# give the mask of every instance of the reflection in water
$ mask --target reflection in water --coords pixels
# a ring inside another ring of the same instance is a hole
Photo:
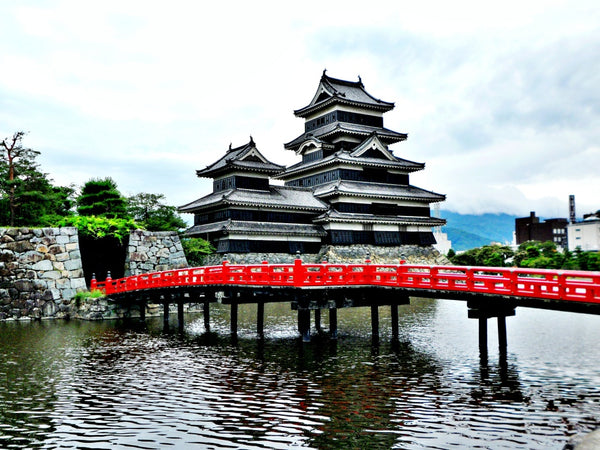
[[[370,338],[370,313],[368,307],[339,311],[337,342],[317,333],[309,344],[297,339],[296,317],[287,304],[267,304],[265,310],[265,339],[255,339],[256,308],[251,305],[240,305],[238,339],[229,337],[228,306],[213,306],[210,333],[205,332],[202,317],[189,316],[184,333],[162,331],[162,318],[150,319],[144,324],[114,322],[92,323],[76,322],[0,323],[0,370],[4,381],[0,388],[0,446],[4,448],[218,448],[427,448],[561,448],[572,433],[594,429],[600,423],[600,350],[596,347],[600,336],[600,317],[523,309],[507,321],[509,339],[507,356],[494,351],[494,329],[490,327],[490,351],[487,358],[479,359],[476,321],[468,320],[464,302],[419,300],[400,308],[400,341],[391,343],[389,309],[380,308],[381,345],[373,347]],[[559,337],[547,331],[548,323],[562,332]]]

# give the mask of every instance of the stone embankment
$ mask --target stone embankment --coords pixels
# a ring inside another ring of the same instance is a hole
[[[87,289],[83,270],[78,231],[75,227],[59,228],[0,228],[0,320],[18,320],[52,318],[73,318],[92,319],[134,317],[139,316],[139,311],[115,304],[106,298],[80,298],[76,293]],[[131,233],[125,264],[128,274],[135,274],[187,267],[187,263],[177,232],[150,232],[137,230]],[[147,316],[155,313],[153,305],[148,307]]]
[[[35,318],[50,317],[63,318],[69,315],[71,301],[77,291],[86,289],[78,238],[77,229],[72,227],[35,229],[29,228],[0,228],[0,320],[11,318],[17,319],[25,317]]]
[[[154,232],[139,230],[135,230],[130,233],[128,249],[125,264],[125,276],[136,275],[144,273],[154,272],[187,267],[187,261],[177,232]]]
[[[449,265],[450,261],[433,247],[424,247],[412,245],[389,247],[381,247],[370,245],[336,246],[329,245],[322,247],[318,254],[305,254],[297,255],[278,253],[267,253],[263,254],[255,253],[246,254],[230,253],[226,255],[227,260],[235,264],[258,264],[264,261],[274,264],[281,264],[292,263],[299,256],[304,263],[319,263],[326,261],[330,263],[340,264],[363,263],[368,257],[373,263],[386,264],[398,264],[403,261],[409,264],[440,265]],[[225,255],[210,255],[205,261],[205,265],[217,265],[222,263]]]

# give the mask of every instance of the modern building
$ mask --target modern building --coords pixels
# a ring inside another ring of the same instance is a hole
[[[322,245],[343,245],[366,244],[378,246],[394,246],[411,245],[430,246],[436,243],[432,229],[445,224],[445,220],[431,215],[430,204],[444,201],[446,196],[410,185],[409,174],[424,169],[424,164],[400,158],[394,155],[388,146],[406,140],[407,135],[384,127],[383,114],[394,108],[395,104],[377,99],[366,91],[361,80],[354,82],[331,78],[324,71],[316,92],[309,104],[293,113],[304,120],[304,132],[283,146],[301,157],[301,161],[286,168],[269,162],[257,149],[252,139],[244,146],[228,150],[224,156],[203,170],[197,171],[197,176],[214,178],[213,193],[182,207],[180,211],[195,214],[194,226],[187,231],[187,235],[204,237],[215,243],[218,252],[310,252]],[[283,186],[271,184],[269,178],[283,181]]]
[[[529,217],[519,218],[515,219],[516,244],[519,245],[528,241],[538,241],[543,242],[550,241],[554,242],[557,246],[563,249],[567,249],[567,233],[566,229],[569,221],[565,218],[559,218],[547,219],[541,222],[539,217],[536,217],[535,212],[531,211]]]
[[[597,213],[593,214],[585,215],[583,221],[570,223],[567,228],[568,244],[569,251],[573,251],[579,248],[584,251],[600,251],[600,215]]]

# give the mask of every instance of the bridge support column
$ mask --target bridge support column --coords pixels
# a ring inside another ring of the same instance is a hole
[[[141,301],[139,305],[139,311],[140,321],[145,321],[146,317],[146,303],[145,301]]]
[[[164,301],[163,304],[163,327],[166,331],[169,327],[169,303],[166,301]]]
[[[479,348],[481,357],[487,357],[487,317],[479,317]]]
[[[319,309],[315,309],[314,314],[315,327],[317,332],[319,333],[322,331],[321,324],[321,310]]]
[[[329,311],[329,330],[331,339],[337,339],[337,308],[330,308]]]
[[[397,341],[398,341],[399,337],[399,333],[398,312],[398,305],[396,304],[392,304],[390,308],[391,308],[391,316],[392,336],[392,340]]]
[[[497,320],[498,322],[498,333],[499,351],[500,355],[506,356],[507,352],[507,343],[506,320],[506,316],[498,316]]]
[[[232,304],[231,302],[230,313],[230,327],[231,333],[233,336],[237,336],[238,320],[238,304],[234,302]]]
[[[373,343],[378,343],[379,341],[379,316],[378,305],[371,305],[371,315],[372,335],[372,339]]]
[[[257,306],[257,333],[259,338],[264,338],[264,302],[258,301]]]
[[[177,304],[178,314],[178,327],[179,331],[183,331],[184,327],[184,305],[182,300],[179,300]]]
[[[303,342],[310,342],[310,309],[298,309],[298,325],[299,331],[302,337]]]
[[[204,324],[205,332],[209,332],[210,330],[210,302],[206,301],[203,304],[203,312]]]

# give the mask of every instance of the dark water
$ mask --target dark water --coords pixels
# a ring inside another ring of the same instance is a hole
[[[0,448],[210,448],[221,449],[356,448],[418,448],[561,449],[573,434],[592,430],[600,424],[600,317],[518,308],[516,317],[507,318],[508,354],[505,362],[498,356],[495,322],[489,321],[490,351],[487,360],[479,360],[476,320],[468,320],[465,302],[421,300],[400,308],[400,344],[390,345],[389,310],[380,308],[382,328],[380,346],[372,347],[370,337],[370,313],[368,309],[339,310],[339,340],[335,342],[316,336],[310,344],[301,344],[296,337],[296,317],[287,304],[270,304],[265,307],[266,340],[262,343],[255,338],[255,308],[241,305],[237,343],[228,336],[228,307],[219,305],[213,308],[212,333],[204,334],[202,317],[189,316],[184,333],[163,333],[161,319],[148,319],[146,326],[114,322],[92,323],[78,322],[0,323]]]

